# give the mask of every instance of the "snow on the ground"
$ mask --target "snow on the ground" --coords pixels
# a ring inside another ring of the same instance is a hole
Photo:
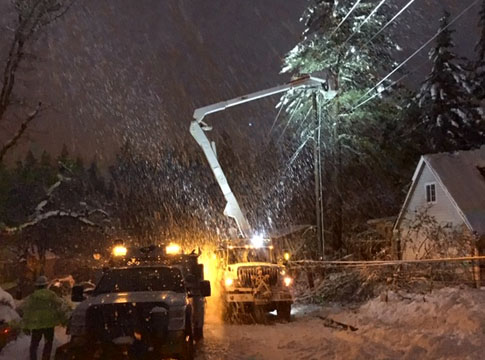
[[[322,359],[468,359],[484,359],[485,339],[485,290],[444,288],[425,295],[405,294],[399,295],[391,292],[374,299],[356,308],[333,306],[322,307],[294,305],[292,323],[274,323],[273,319],[269,325],[247,325],[223,324],[211,318],[205,328],[205,339],[199,350],[198,360],[220,360],[225,359],[240,360],[289,359],[315,360]],[[0,355],[0,360],[21,359],[28,359],[29,337],[23,335],[15,342],[8,345]],[[327,318],[356,327],[357,331],[344,330],[340,328],[328,327]],[[63,328],[56,328],[55,347],[69,340]]]
[[[23,334],[18,337],[16,341],[9,343],[0,353],[0,360],[28,360],[29,356],[30,336],[29,336]],[[64,327],[56,327],[53,348],[51,355],[51,359],[54,359],[55,349],[59,346],[67,342],[69,338]],[[42,353],[44,342],[42,339],[39,346],[37,359],[42,359]]]
[[[448,288],[434,291],[426,295],[411,295],[407,294],[403,297],[393,293],[379,297],[356,309],[333,307],[325,307],[307,314],[300,309],[295,312],[294,321],[287,324],[261,325],[232,325],[208,324],[203,352],[198,359],[238,359],[242,360],[283,359],[436,359],[484,359],[485,335],[485,294],[483,290]],[[356,332],[327,327],[321,317],[326,317],[358,328]]]

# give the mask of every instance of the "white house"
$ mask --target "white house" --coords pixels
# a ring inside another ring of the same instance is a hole
[[[456,228],[460,226],[474,236],[481,237],[485,235],[485,145],[479,149],[459,152],[423,155],[420,160],[412,179],[412,184],[394,227],[394,232],[400,234],[400,251],[403,259],[412,259],[420,257],[416,246],[410,246],[422,240],[417,235],[411,239],[410,233],[411,225],[418,215],[424,211],[435,220],[440,227],[447,228]]]

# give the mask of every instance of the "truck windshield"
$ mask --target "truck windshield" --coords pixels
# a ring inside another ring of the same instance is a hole
[[[244,262],[272,262],[272,253],[270,249],[262,247],[257,249],[253,248],[248,249],[246,248],[234,248],[229,250],[229,254],[228,263],[232,264]]]
[[[158,267],[156,268],[141,268],[119,269],[110,270],[103,275],[95,289],[94,294],[125,292],[150,291],[165,291],[184,292],[185,290],[182,274],[179,269],[166,267]]]

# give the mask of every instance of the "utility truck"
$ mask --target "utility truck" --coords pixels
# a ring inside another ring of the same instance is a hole
[[[218,252],[222,275],[222,293],[225,310],[225,317],[230,320],[240,312],[252,312],[255,316],[256,320],[260,320],[265,312],[276,310],[279,318],[289,321],[292,301],[291,288],[293,280],[288,274],[284,266],[278,264],[271,241],[262,234],[253,231],[230,186],[218,160],[214,142],[211,142],[205,133],[213,129],[205,120],[206,116],[242,104],[274,95],[280,94],[292,89],[303,88],[321,92],[327,100],[335,96],[334,92],[327,90],[327,84],[325,80],[309,76],[304,76],[286,84],[196,109],[190,127],[190,132],[204,152],[216,180],[226,200],[224,214],[235,221],[238,232],[238,236],[223,242],[221,248]]]
[[[128,248],[119,243],[113,248],[110,266],[104,268],[102,275],[94,288],[88,294],[81,284],[72,288],[72,301],[79,304],[75,309],[69,322],[68,331],[71,336],[71,340],[57,349],[55,360],[128,359],[149,359],[174,358],[184,360],[192,360],[195,355],[195,342],[203,337],[203,332],[205,297],[210,295],[210,283],[203,279],[203,267],[197,260],[199,253],[183,254],[179,245],[170,244],[165,247],[155,246],[140,248]]]

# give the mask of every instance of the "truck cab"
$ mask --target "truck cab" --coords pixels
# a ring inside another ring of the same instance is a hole
[[[245,245],[234,243],[226,244],[217,252],[223,277],[222,292],[224,308],[224,317],[230,321],[237,320],[240,313],[251,313],[257,321],[264,321],[265,313],[276,310],[278,319],[289,321],[290,317],[292,300],[291,289],[293,279],[287,275],[285,267],[276,263],[273,246],[268,244],[269,240],[265,240],[265,244],[260,244]]]
[[[74,286],[72,296],[72,302],[80,302],[72,314],[68,328],[72,341],[58,348],[55,359],[92,359],[129,358],[157,359],[163,357],[173,357],[179,359],[192,359],[194,355],[194,346],[196,338],[202,336],[204,316],[205,296],[210,296],[210,283],[203,280],[203,270],[197,263],[197,255],[169,254],[158,247],[123,249],[119,246],[114,248],[109,267],[104,268],[101,276],[90,296],[86,297],[81,286]]]

